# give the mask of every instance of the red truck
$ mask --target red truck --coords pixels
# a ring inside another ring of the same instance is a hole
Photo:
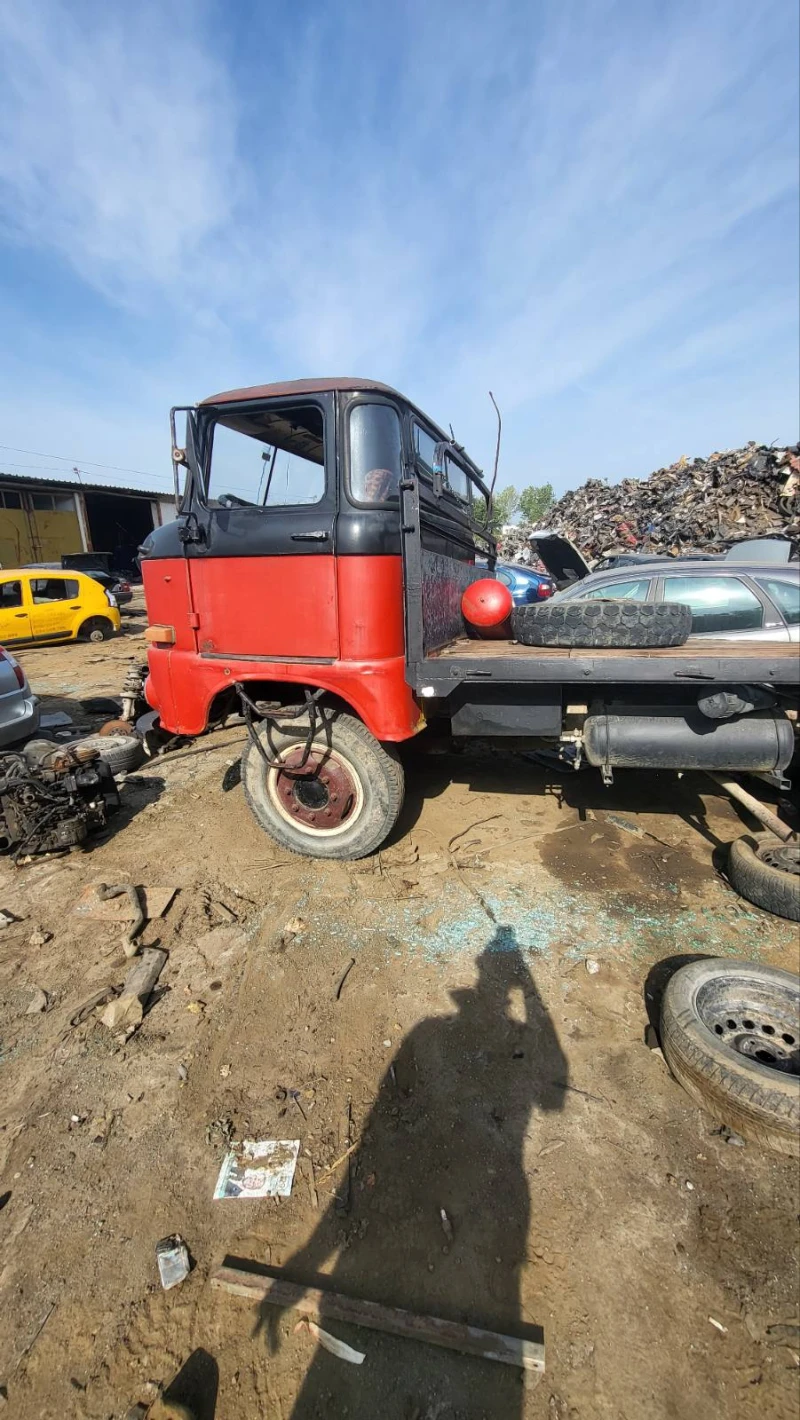
[[[311,856],[346,859],[364,856],[382,845],[398,819],[405,780],[398,746],[442,718],[455,736],[525,738],[569,748],[574,764],[585,758],[610,781],[614,768],[690,768],[782,775],[793,753],[793,724],[785,712],[800,684],[797,646],[768,642],[688,641],[685,645],[651,649],[546,647],[469,638],[460,609],[465,586],[494,570],[495,546],[483,520],[490,494],[479,469],[453,438],[394,388],[364,379],[332,377],[230,390],[171,413],[178,517],[152,533],[142,548],[142,569],[149,620],[147,698],[166,731],[194,736],[240,709],[250,732],[241,767],[245,794],[257,821],[283,846]],[[772,688],[753,713],[709,719],[697,703],[713,691],[753,685]],[[186,415],[185,444],[178,448],[175,429],[177,414]]]

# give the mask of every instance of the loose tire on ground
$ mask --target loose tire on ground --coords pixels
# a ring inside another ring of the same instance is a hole
[[[109,734],[110,735],[92,734],[75,743],[81,747],[96,750],[114,775],[130,772],[139,767],[145,759],[145,751],[141,738],[137,735]]]
[[[728,857],[727,874],[730,884],[739,895],[768,912],[796,921],[800,921],[800,845],[783,845],[770,831],[744,835],[731,844]]]
[[[311,764],[313,773],[303,773],[300,764],[309,726],[308,718],[265,724],[257,730],[268,759],[299,767],[296,775],[266,766],[255,745],[249,740],[242,757],[242,781],[247,802],[261,827],[286,849],[311,857],[345,860],[362,858],[380,847],[398,819],[404,796],[404,773],[395,747],[380,744],[357,718],[338,710],[323,706],[306,771]]]
[[[598,600],[554,602],[541,605],[526,605],[516,608],[511,616],[515,639],[523,645],[595,648],[651,648],[683,645],[691,631],[692,615],[689,607],[675,603],[661,604],[598,599]]]
[[[695,1102],[730,1129],[779,1153],[800,1157],[800,979],[793,973],[752,963],[707,958],[679,969],[668,982],[662,1003],[661,1044],[671,1071]]]
[[[88,619],[81,627],[79,633],[79,639],[97,643],[110,639],[116,634],[115,629],[111,621],[105,617],[99,616]]]

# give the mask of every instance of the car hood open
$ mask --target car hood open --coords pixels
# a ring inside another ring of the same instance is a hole
[[[576,546],[566,537],[551,530],[540,530],[530,535],[531,547],[561,590],[584,578],[590,574],[591,568]]]

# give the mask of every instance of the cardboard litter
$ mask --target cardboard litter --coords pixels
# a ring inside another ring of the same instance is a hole
[[[245,1140],[238,1144],[233,1144],[224,1159],[213,1195],[214,1199],[241,1198],[288,1197],[291,1192],[300,1144],[299,1140]]]

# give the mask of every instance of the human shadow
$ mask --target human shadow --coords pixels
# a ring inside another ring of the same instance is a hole
[[[477,958],[476,984],[451,991],[455,1012],[423,1019],[406,1037],[385,1074],[350,1163],[349,1213],[343,1214],[341,1188],[306,1244],[287,1261],[280,1275],[308,1287],[320,1284],[335,1292],[528,1339],[542,1339],[536,1316],[524,1318],[520,1287],[531,1213],[523,1150],[533,1111],[560,1111],[568,1083],[567,1062],[531,974],[529,961],[508,926],[500,926]],[[522,1373],[514,1367],[327,1320],[323,1301],[319,1323],[367,1354],[358,1368],[317,1349],[292,1410],[293,1420],[340,1416],[411,1420],[414,1415],[462,1413],[510,1420],[523,1413]],[[295,1314],[281,1319],[280,1309],[264,1301],[258,1319],[274,1350]],[[335,1265],[320,1278],[318,1272],[335,1254]]]

